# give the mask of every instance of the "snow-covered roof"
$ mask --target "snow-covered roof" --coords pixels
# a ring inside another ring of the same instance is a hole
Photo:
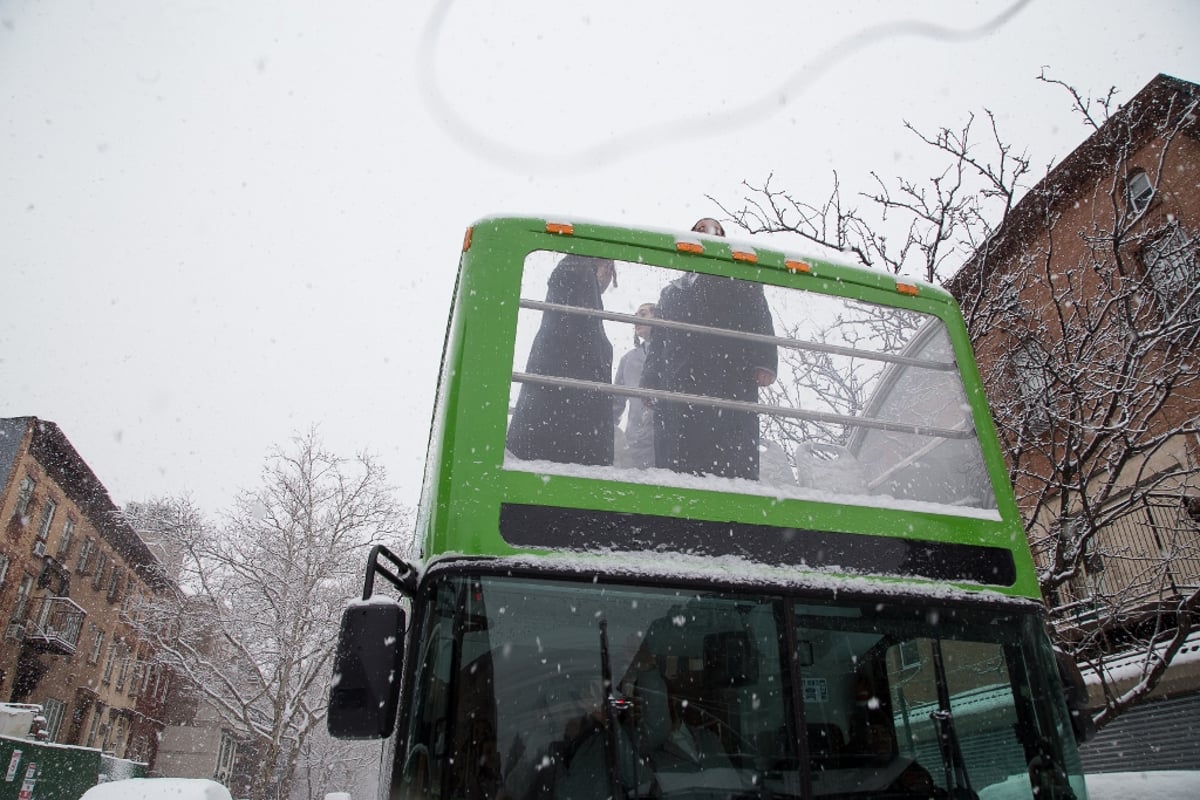
[[[622,579],[701,583],[730,588],[763,589],[878,595],[948,601],[979,601],[984,598],[1011,604],[1015,609],[1036,610],[1042,607],[1040,603],[986,589],[968,589],[936,581],[849,574],[844,571],[818,567],[772,566],[737,556],[692,555],[654,551],[596,551],[583,552],[557,552],[545,555],[520,555],[492,558],[458,554],[447,554],[430,563],[426,569],[479,564],[489,564],[489,570],[550,571],[594,577],[598,575]]]
[[[1136,682],[1142,680],[1146,661],[1150,656],[1143,648],[1108,660],[1103,663],[1103,670],[1108,683]],[[1193,664],[1200,663],[1200,631],[1193,631],[1170,662],[1174,668],[1184,664]],[[1088,685],[1096,685],[1100,683],[1100,677],[1095,669],[1083,669],[1083,675]],[[1155,648],[1155,654],[1160,654],[1166,646],[1166,642]]]

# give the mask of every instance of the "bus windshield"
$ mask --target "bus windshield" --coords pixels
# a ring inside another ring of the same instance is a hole
[[[1071,798],[1082,795],[1080,769],[1061,695],[1045,682],[1054,672],[1053,657],[1031,604],[1013,604],[1008,608],[899,597],[865,600],[786,596],[759,589],[743,593],[446,571],[427,582],[414,688],[417,699],[394,767],[403,796],[464,798],[745,797],[978,797],[995,787],[1006,797]]]
[[[917,311],[766,283],[777,276],[755,268],[754,281],[671,269],[644,262],[613,261],[539,250],[525,257],[513,360],[506,469],[869,506],[922,510],[995,519],[995,499],[947,331],[941,319]]]

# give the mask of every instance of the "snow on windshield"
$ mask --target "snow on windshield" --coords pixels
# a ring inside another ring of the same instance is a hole
[[[995,518],[995,503],[947,332],[941,321],[924,314],[816,293],[647,265],[537,251],[526,259],[513,365],[506,468],[550,475],[584,476],[632,482]]]

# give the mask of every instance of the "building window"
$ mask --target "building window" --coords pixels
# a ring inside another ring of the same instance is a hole
[[[143,602],[137,591],[132,576],[126,588],[122,602],[121,614],[124,619],[135,625],[139,624],[141,620],[141,613]]]
[[[237,754],[237,741],[229,731],[222,731],[220,746],[216,767],[213,776],[214,780],[226,785],[230,782]]]
[[[76,520],[69,516],[64,524],[62,535],[60,539],[56,553],[56,559],[61,562],[68,558],[73,541],[76,524]]]
[[[126,759],[137,762],[147,762],[149,759],[149,741],[147,737],[143,735],[132,739]]]
[[[115,639],[110,642],[106,660],[101,680],[105,685],[111,682],[113,671],[117,657],[117,653],[120,642]]]
[[[1049,400],[1051,381],[1045,354],[1034,342],[1026,342],[1013,351],[1011,361],[1017,380],[1018,387],[1025,410],[1024,421],[1029,430],[1035,433],[1045,432],[1049,428],[1051,407]]]
[[[89,563],[95,549],[95,540],[89,536],[82,544],[76,570],[81,574],[87,574]]]
[[[1145,171],[1139,169],[1129,175],[1126,186],[1128,204],[1131,212],[1138,215],[1148,207],[1154,195],[1154,187]]]
[[[108,752],[115,722],[117,709],[111,707],[108,711],[108,722],[104,723],[101,728],[99,741],[97,746],[103,752]]]
[[[45,542],[49,533],[57,507],[57,503],[53,499],[47,498],[43,508],[41,518],[37,532],[37,540],[41,542]]]
[[[999,280],[994,297],[995,309],[1003,315],[1002,319],[1011,320],[1020,319],[1024,314],[1019,292],[1014,284],[1016,276],[1009,274],[1004,274]]]
[[[91,650],[88,657],[88,664],[98,664],[103,649],[105,634],[105,630],[98,628],[93,622],[93,628],[94,636]]]
[[[1170,312],[1176,309],[1187,295],[1197,291],[1197,285],[1200,280],[1200,271],[1197,267],[1197,241],[1183,230],[1181,226],[1174,224],[1168,232],[1141,250],[1141,260],[1155,295],[1164,312]],[[1200,300],[1193,296],[1192,305],[1200,304]]]
[[[92,588],[98,590],[103,585],[105,577],[105,571],[108,559],[106,553],[102,550],[97,553],[96,567],[92,582]]]
[[[48,698],[42,703],[43,713],[45,720],[45,729],[49,742],[56,742],[62,724],[65,708],[65,703],[53,698]]]
[[[111,752],[119,758],[123,756],[123,748],[128,729],[128,720],[124,714],[122,714],[116,718],[114,723],[115,731],[113,739]]]
[[[24,573],[20,582],[13,607],[12,621],[18,623],[23,622],[25,617],[28,601],[33,588],[34,580],[34,576]]]
[[[109,603],[114,603],[120,595],[122,581],[124,570],[120,569],[114,564],[108,584],[107,591],[107,599]]]
[[[5,585],[6,578],[11,561],[7,555],[0,553],[0,589]]]
[[[142,679],[142,684],[139,691],[142,695],[146,694],[150,687],[150,683],[152,678],[156,680],[155,689],[157,691],[157,677],[160,669],[159,665],[147,662]],[[154,697],[153,692],[149,696]]]
[[[46,597],[42,598],[36,623],[36,626],[39,631],[45,631],[47,630],[50,613],[52,609],[52,603],[48,600],[52,595],[48,592]]]
[[[116,690],[124,690],[125,683],[129,670],[131,655],[130,648],[122,643],[120,659],[115,685]]]
[[[24,517],[28,510],[36,484],[36,480],[27,474],[22,480],[18,491],[16,503],[13,516]]]
[[[94,707],[88,731],[85,742],[85,747],[95,747],[100,741],[103,725],[103,715],[105,708],[104,704],[100,703],[96,703]]]

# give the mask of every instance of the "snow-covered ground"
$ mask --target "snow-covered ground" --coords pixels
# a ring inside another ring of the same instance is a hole
[[[1200,770],[1174,770],[1164,771],[1105,773],[1088,774],[1086,780],[1089,800],[1127,800],[1131,798],[1152,798],[1156,800],[1195,800],[1200,797]]]
[[[1093,773],[1085,776],[1088,800],[1197,800],[1200,796],[1200,770],[1172,770],[1168,771],[1154,771],[1107,773]],[[982,789],[979,793],[980,800],[1030,800],[1030,785],[1028,776],[1021,774]],[[1078,795],[1078,786],[1073,778],[1072,783]]]

